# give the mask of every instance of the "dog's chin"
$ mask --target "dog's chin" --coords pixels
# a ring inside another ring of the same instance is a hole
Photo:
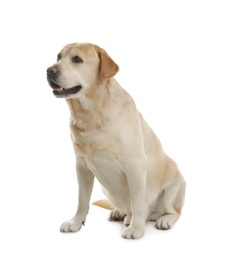
[[[82,88],[81,84],[76,86],[72,87],[73,88],[65,89],[61,87],[60,88],[56,88],[53,90],[53,94],[58,98],[71,98],[75,96]]]

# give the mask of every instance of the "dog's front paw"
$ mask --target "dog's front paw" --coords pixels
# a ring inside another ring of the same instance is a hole
[[[73,219],[68,221],[67,221],[62,224],[60,228],[60,231],[63,232],[76,232],[80,230],[82,226],[83,224],[84,226],[84,222],[79,222]]]
[[[144,233],[144,230],[142,229],[136,229],[130,226],[126,228],[125,228],[122,233],[122,237],[126,239],[138,239],[142,237]]]
[[[159,218],[156,222],[156,223],[155,227],[160,230],[167,230],[171,228],[176,220],[177,220],[178,217],[177,216],[173,214],[171,214],[167,215],[169,214],[165,215]]]

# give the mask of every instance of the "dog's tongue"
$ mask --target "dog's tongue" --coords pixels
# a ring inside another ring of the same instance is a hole
[[[52,83],[51,87],[52,89],[58,91],[62,91],[64,89],[60,87],[59,86],[55,85],[53,85]]]

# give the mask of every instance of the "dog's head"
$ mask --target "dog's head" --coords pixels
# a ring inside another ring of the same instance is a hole
[[[83,92],[88,90],[92,86],[96,86],[100,84],[104,83],[111,78],[118,72],[119,68],[118,66],[103,49],[95,45],[87,43],[76,43],[72,44],[69,44],[63,48],[57,57],[57,62],[52,66],[47,69],[47,79],[49,84],[53,90],[53,92],[56,97],[67,98],[74,98],[80,96]]]

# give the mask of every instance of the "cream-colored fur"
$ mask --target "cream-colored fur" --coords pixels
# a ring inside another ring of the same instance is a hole
[[[70,44],[64,47],[58,56],[58,61],[47,70],[48,81],[56,96],[65,98],[70,110],[70,127],[72,140],[77,162],[77,176],[79,188],[78,207],[75,216],[70,220],[63,223],[60,229],[63,232],[74,232],[79,231],[86,220],[95,176],[98,179],[109,202],[100,201],[100,206],[113,208],[109,220],[124,220],[125,228],[122,233],[122,237],[130,239],[143,237],[146,220],[155,220],[157,229],[169,229],[179,217],[184,203],[185,187],[185,182],[175,162],[165,154],[157,137],[138,111],[132,98],[118,83],[114,77],[118,70],[118,66],[102,48],[92,44],[85,43],[83,44]]]

